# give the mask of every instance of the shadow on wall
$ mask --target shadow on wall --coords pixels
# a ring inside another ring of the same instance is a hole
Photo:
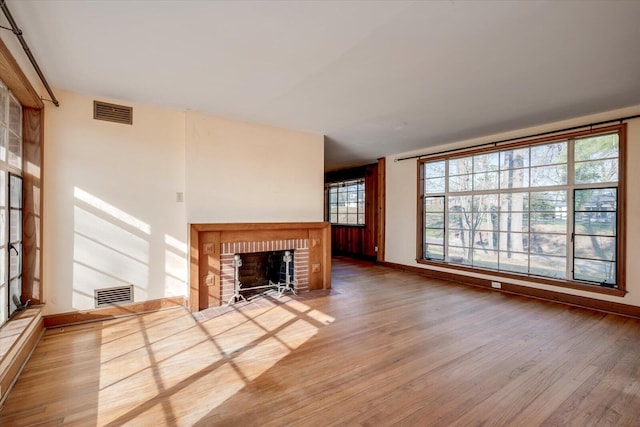
[[[167,234],[155,236],[149,224],[80,188],[74,187],[74,194],[73,290],[72,299],[72,307],[76,310],[95,309],[94,289],[134,285],[133,297],[135,302],[177,296],[186,296],[187,288],[186,268],[187,264],[187,244],[174,237]],[[161,268],[158,263],[164,264]]]

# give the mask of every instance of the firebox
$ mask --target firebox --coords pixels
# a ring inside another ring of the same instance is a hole
[[[244,297],[248,297],[262,292],[264,286],[273,286],[273,284],[286,283],[286,264],[283,259],[285,256],[285,251],[275,251],[239,254],[242,261],[242,265],[239,269],[239,279],[244,290]],[[294,263],[292,258],[289,264],[289,277],[294,278]],[[294,251],[286,251],[292,253]]]

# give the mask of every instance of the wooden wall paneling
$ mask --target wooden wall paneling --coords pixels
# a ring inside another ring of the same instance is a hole
[[[322,229],[322,244],[321,248],[322,258],[322,281],[323,289],[330,289],[331,287],[332,268],[331,267],[332,260],[331,253],[331,228],[328,222],[326,227]]]
[[[376,247],[377,225],[377,211],[376,207],[378,202],[377,186],[378,176],[378,164],[368,165],[365,171],[365,227],[363,241],[362,254],[368,257],[375,258],[376,254],[375,247]]]
[[[22,286],[23,302],[31,298],[31,304],[41,304],[45,303],[42,285],[42,257],[41,253],[42,245],[42,168],[43,116],[44,110],[29,108],[23,108],[23,271]]]
[[[378,159],[377,176],[377,182],[376,180],[377,188],[376,193],[377,197],[376,202],[376,242],[377,248],[376,257],[377,261],[384,261],[385,257],[385,231],[386,225],[385,221],[386,215],[386,159],[383,158]]]

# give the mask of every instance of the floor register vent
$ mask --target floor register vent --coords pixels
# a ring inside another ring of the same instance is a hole
[[[132,125],[133,123],[133,108],[131,107],[113,104],[94,100],[94,119]]]
[[[133,284],[128,286],[118,287],[98,289],[95,290],[95,306],[96,308],[114,305],[116,304],[133,302]]]

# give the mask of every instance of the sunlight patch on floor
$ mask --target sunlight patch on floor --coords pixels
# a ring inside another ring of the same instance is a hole
[[[119,324],[117,328],[103,330],[103,351],[101,355],[100,388],[98,403],[98,423],[115,425],[155,423],[159,420],[175,422],[179,425],[191,425],[247,386],[316,334],[319,328],[332,322],[333,318],[299,301],[290,299],[280,305],[253,310],[237,310],[203,322],[196,322],[189,317],[178,318],[177,323],[187,319],[181,333],[175,334],[175,323],[153,316],[138,316],[133,320]],[[132,402],[131,395],[137,398]]]

